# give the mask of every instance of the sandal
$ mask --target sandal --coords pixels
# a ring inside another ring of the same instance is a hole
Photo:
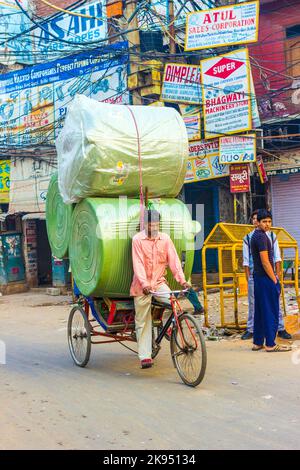
[[[264,345],[259,345],[261,346],[255,345],[252,347],[252,351],[258,351],[264,349]]]
[[[269,350],[266,349],[266,352],[285,352],[290,351],[293,349],[289,346],[288,346],[276,344],[274,348]]]

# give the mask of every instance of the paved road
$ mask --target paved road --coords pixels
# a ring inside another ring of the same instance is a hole
[[[118,345],[107,345],[94,347],[88,368],[81,369],[72,364],[66,341],[66,323],[69,309],[67,305],[44,305],[65,299],[32,293],[0,297],[0,339],[7,344],[7,365],[0,365],[0,398],[1,402],[0,421],[0,449],[250,449],[300,449],[300,366],[292,363],[290,353],[270,354],[263,352],[251,352],[249,342],[235,341],[208,342],[208,367],[204,382],[196,389],[191,389],[183,385],[172,365],[167,345],[161,352],[153,369],[143,371],[139,369],[136,356]]]

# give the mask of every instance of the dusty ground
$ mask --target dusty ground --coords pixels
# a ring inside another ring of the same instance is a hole
[[[300,449],[300,366],[296,349],[291,353],[270,354],[250,351],[251,344],[237,339],[214,341],[207,341],[208,365],[205,379],[197,389],[191,389],[183,385],[172,365],[167,341],[153,369],[143,371],[139,369],[136,356],[118,345],[107,345],[94,347],[89,365],[84,369],[77,368],[70,358],[66,338],[66,323],[70,307],[66,303],[69,298],[47,296],[39,293],[28,293],[0,298],[0,339],[7,344],[7,365],[0,365],[0,430],[0,449]]]

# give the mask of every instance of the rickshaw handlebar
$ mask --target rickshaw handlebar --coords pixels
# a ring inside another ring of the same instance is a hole
[[[185,289],[183,290],[165,291],[160,291],[156,292],[154,291],[150,291],[150,294],[157,296],[162,296],[174,294],[184,293],[188,292],[189,289]]]

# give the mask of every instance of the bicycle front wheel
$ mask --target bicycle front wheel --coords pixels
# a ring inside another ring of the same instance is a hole
[[[179,375],[184,383],[192,387],[195,387],[200,384],[204,377],[207,363],[207,357],[205,341],[201,328],[195,318],[191,314],[183,313],[178,318],[179,325],[175,324],[172,331],[170,346],[173,363],[176,368]]]
[[[74,306],[70,313],[68,323],[68,342],[70,351],[72,358],[77,366],[82,367],[86,366],[89,360],[91,351],[91,331],[87,316],[84,311],[80,306]]]

